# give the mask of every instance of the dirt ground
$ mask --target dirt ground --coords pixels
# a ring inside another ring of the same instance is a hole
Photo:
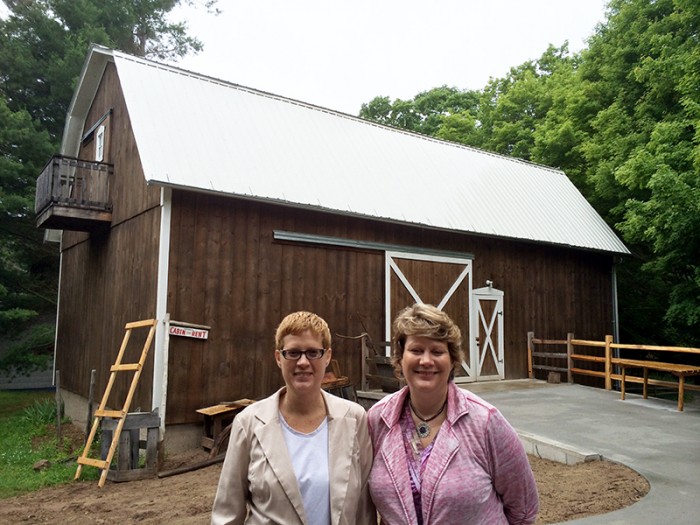
[[[191,525],[209,523],[210,511],[221,469],[221,463],[180,474],[159,478],[117,483],[108,481],[101,490],[96,481],[79,481],[0,501],[0,523],[17,524],[36,524],[40,523],[71,524],[89,523],[98,524],[157,524],[161,523]],[[536,523],[540,525],[560,522],[613,511],[630,505],[642,498],[650,490],[646,479],[634,471],[622,465],[607,461],[596,461],[570,466],[530,456],[540,495],[540,514]],[[209,454],[202,450],[193,451],[166,458],[160,473],[196,464],[207,459]]]

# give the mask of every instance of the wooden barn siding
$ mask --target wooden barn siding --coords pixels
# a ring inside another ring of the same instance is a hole
[[[97,377],[95,394],[97,403],[101,399],[125,333],[124,326],[129,322],[154,317],[156,292],[155,279],[158,251],[157,243],[151,242],[149,233],[159,226],[160,212],[154,209],[119,225],[102,237],[95,236],[63,252],[61,288],[58,322],[57,367],[61,372],[62,387],[87,397],[91,370],[95,368]],[[140,379],[139,387],[131,408],[140,407],[144,410],[150,410],[151,404],[153,346]],[[118,409],[123,405],[132,376],[130,372],[118,373],[109,404]],[[133,363],[139,360],[147,329],[134,330],[123,363]]]
[[[611,330],[611,259],[609,255],[411,227],[218,196],[174,191],[168,298],[168,309],[172,319],[211,326],[209,341],[170,337],[167,423],[201,422],[196,409],[226,400],[261,397],[269,394],[283,384],[273,356],[275,328],[283,315],[300,308],[315,311],[328,321],[334,336],[334,356],[339,362],[341,371],[359,385],[361,365],[359,342],[338,338],[334,334],[357,335],[367,330],[376,341],[384,339],[384,254],[380,252],[274,241],[273,230],[278,230],[462,252],[474,253],[473,287],[483,287],[487,278],[505,292],[504,306],[506,378],[527,377],[526,339],[529,329],[541,337],[562,337],[573,329],[580,337],[600,338]]]
[[[106,120],[106,162],[114,164],[114,175],[110,183],[110,193],[113,206],[113,219],[109,232],[94,234],[64,231],[62,244],[61,292],[58,321],[57,366],[61,371],[62,386],[87,398],[91,369],[98,371],[95,396],[100,400],[109,379],[109,367],[113,364],[124,336],[124,325],[128,322],[154,317],[158,245],[160,222],[160,188],[146,186],[128,114],[113,63],[108,65],[85,122],[85,132],[112,108],[112,116]],[[151,410],[152,353],[140,378],[138,391],[132,407]],[[120,373],[112,393],[117,404],[123,404],[132,373]],[[140,354],[146,330],[134,331],[129,348]],[[79,158],[94,160],[94,142],[90,141],[81,148]],[[124,359],[138,360],[139,354]]]

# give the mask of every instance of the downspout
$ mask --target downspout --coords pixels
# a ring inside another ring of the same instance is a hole
[[[58,339],[59,318],[61,299],[61,288],[63,264],[63,248],[62,237],[63,233],[61,230],[61,239],[59,242],[59,273],[57,293],[57,298],[55,322],[54,343],[52,377],[52,385],[56,387],[56,365],[57,361]]]
[[[616,263],[614,256],[611,273],[612,297],[612,314],[613,318],[612,320],[613,342],[619,343],[619,322],[618,301],[617,286]],[[615,359],[620,357],[620,350],[617,348],[612,348],[612,355]],[[616,386],[614,390],[619,390],[619,382],[615,381]],[[618,373],[617,369],[615,372]]]
[[[160,420],[160,441],[164,439],[165,429],[168,370],[168,339],[166,329],[168,323],[167,302],[168,273],[169,261],[172,201],[172,189],[163,187],[161,191],[161,213],[159,247],[157,275],[156,306],[156,317],[158,321],[155,338],[152,403],[152,409],[157,409]]]
[[[391,333],[392,318],[391,309],[391,275],[392,271],[390,263],[390,254],[386,251],[384,252],[385,260],[385,341],[391,341],[392,334]],[[384,349],[384,356],[391,356],[391,346],[389,346],[389,350],[387,353],[387,348]]]
[[[614,342],[619,343],[619,322],[618,301],[617,286],[616,265],[613,259],[612,274],[612,310],[613,320],[612,318],[613,338]],[[614,349],[615,351],[619,353],[619,349]]]

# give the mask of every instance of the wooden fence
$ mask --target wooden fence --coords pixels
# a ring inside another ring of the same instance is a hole
[[[604,379],[605,390],[612,390],[613,381],[640,383],[644,385],[645,398],[647,384],[675,389],[679,389],[679,409],[682,410],[683,389],[700,391],[700,385],[684,384],[684,376],[689,375],[699,375],[700,365],[681,365],[666,363],[644,358],[632,360],[620,357],[620,350],[684,354],[700,356],[700,349],[695,348],[626,344],[614,343],[611,335],[606,336],[604,341],[595,341],[576,339],[572,333],[567,334],[566,340],[539,339],[535,337],[534,332],[528,332],[528,375],[532,379],[536,370],[542,370],[566,373],[568,382],[573,383],[575,375],[591,376]],[[648,378],[648,368],[671,372],[679,378],[679,383],[662,379]],[[536,350],[537,346],[551,347],[556,346],[566,348],[563,352]],[[643,369],[643,376],[635,376],[625,372],[625,368],[634,368]],[[598,367],[589,369],[575,366],[577,362],[594,363]],[[587,348],[600,351],[600,353],[585,354],[577,352],[577,348]],[[563,361],[561,366],[551,365],[552,360]],[[548,364],[540,364],[542,359],[546,359]]]

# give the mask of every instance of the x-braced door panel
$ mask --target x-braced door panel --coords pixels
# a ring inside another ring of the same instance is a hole
[[[472,259],[434,255],[398,252],[386,252],[385,260],[386,292],[385,298],[386,340],[391,339],[391,323],[400,310],[415,303],[432,304],[444,311],[456,322],[462,332],[465,359],[455,378],[469,381],[476,368],[469,342],[471,338],[473,317],[471,313]]]
[[[474,315],[476,318],[473,322],[476,331],[473,344],[477,360],[477,367],[475,376],[477,380],[505,379],[504,366],[503,306],[503,292],[489,287],[474,289],[473,294]]]

